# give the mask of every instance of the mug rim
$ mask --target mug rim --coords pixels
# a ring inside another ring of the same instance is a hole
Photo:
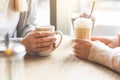
[[[53,25],[39,25],[35,27],[37,28],[41,27],[39,28],[44,27],[56,27]]]
[[[35,27],[35,31],[55,31],[55,26],[53,25],[45,25],[43,26],[37,26]]]

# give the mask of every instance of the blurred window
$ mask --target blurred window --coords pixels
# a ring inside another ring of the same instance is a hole
[[[36,7],[37,17],[37,23],[40,25],[49,25],[50,23],[50,1],[48,0],[35,0]]]
[[[96,0],[96,2],[93,12],[92,16],[94,16],[96,20],[95,23],[95,33],[93,34],[98,35],[113,35],[118,32],[120,32],[120,0]],[[72,5],[72,13],[74,14],[78,13],[76,14],[80,14],[81,12],[85,12],[89,14],[90,14],[90,12],[92,4],[92,2],[91,4],[92,0],[76,0],[76,3]],[[75,0],[71,0],[73,1]]]

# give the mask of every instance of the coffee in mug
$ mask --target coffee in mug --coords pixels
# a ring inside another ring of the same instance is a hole
[[[74,29],[75,37],[81,39],[90,39],[92,28],[92,21],[90,19],[84,18],[79,18],[75,20],[74,23]]]
[[[54,31],[54,27],[55,28],[53,25],[49,25],[47,26],[40,26],[36,27],[35,31],[49,31],[53,32],[54,35],[52,36],[57,35],[58,35],[60,36],[55,38],[57,38],[57,42],[56,47],[53,47],[53,45],[50,46],[52,47],[48,50],[42,51],[38,53],[40,56],[49,56],[51,53],[52,52],[61,44],[62,40],[62,38],[63,36],[61,31]]]

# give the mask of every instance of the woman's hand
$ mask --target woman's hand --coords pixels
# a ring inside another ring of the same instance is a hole
[[[115,37],[92,37],[91,40],[94,41],[99,40],[100,41],[111,48],[115,48],[115,47],[119,46],[120,42],[119,44],[119,39],[116,35]]]
[[[79,39],[75,39],[72,41],[76,44],[73,46],[73,51],[74,51],[76,56],[79,58],[83,59],[88,60],[88,56],[89,56],[92,45],[92,42],[90,41]]]
[[[118,46],[119,46],[120,42],[119,44],[119,39],[116,35],[115,37],[91,37],[91,41],[89,40],[78,39],[74,39],[73,41],[75,44],[73,47],[73,49],[75,53],[75,54],[78,58],[85,59],[87,60],[90,53],[91,47],[93,46],[93,42],[98,40],[105,44],[106,45],[112,48],[114,48]]]
[[[51,45],[55,46],[55,43],[56,39],[57,38],[53,37],[53,33],[49,31],[44,31],[46,32],[42,31],[43,32],[37,31],[39,32],[35,31],[37,32],[32,32],[30,33],[24,38],[23,39],[21,42],[26,48],[26,49],[28,53],[31,52],[38,52],[42,51],[47,50],[51,47]]]

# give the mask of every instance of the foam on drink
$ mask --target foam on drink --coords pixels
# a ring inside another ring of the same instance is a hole
[[[79,18],[77,19],[76,19],[74,23],[74,27],[75,37],[81,39],[90,39],[92,26],[92,21],[90,19],[84,18]]]

